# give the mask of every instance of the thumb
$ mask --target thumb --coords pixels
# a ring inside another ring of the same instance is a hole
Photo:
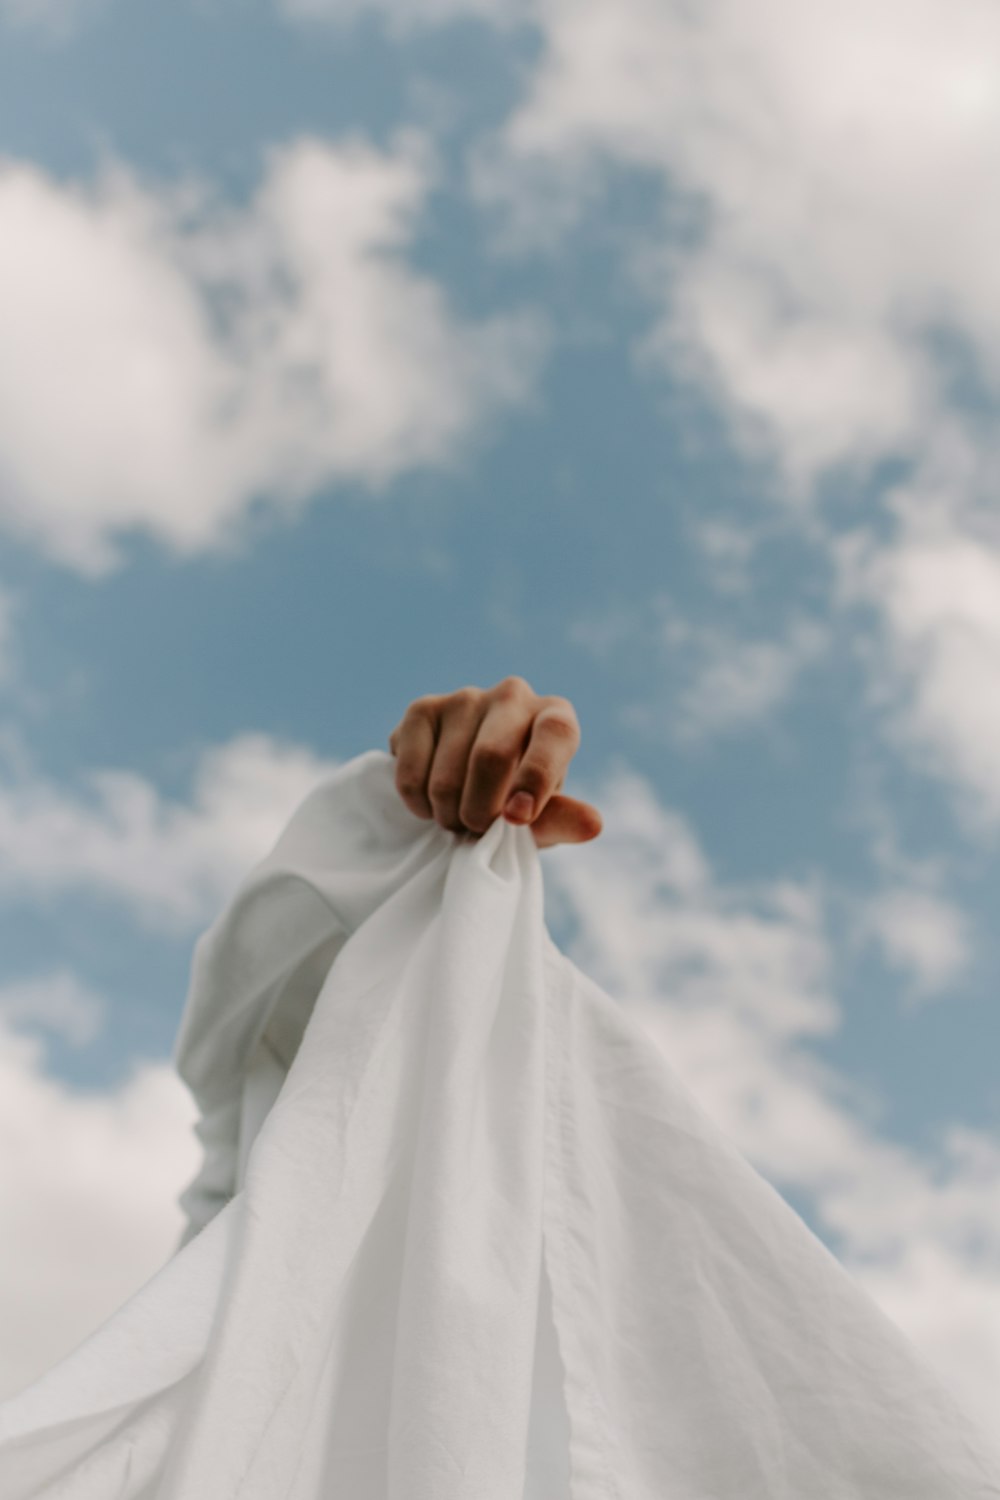
[[[583,843],[591,840],[601,833],[604,821],[597,809],[588,803],[560,794],[554,794],[530,826],[537,847],[544,848],[563,843]]]

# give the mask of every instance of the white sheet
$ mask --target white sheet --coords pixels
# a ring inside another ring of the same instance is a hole
[[[496,821],[481,839],[458,838],[409,814],[394,789],[392,757],[374,750],[344,765],[304,799],[273,849],[198,943],[174,1059],[201,1106],[205,1165],[183,1198],[192,1231],[159,1273],[69,1357],[0,1408],[0,1497],[12,1500],[696,1500],[999,1500],[1000,1448],[964,1414],[908,1341],[701,1109],[648,1036],[553,944],[544,925],[541,864],[529,830]]]

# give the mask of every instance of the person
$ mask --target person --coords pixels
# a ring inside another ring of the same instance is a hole
[[[576,710],[566,696],[537,694],[523,676],[509,675],[488,689],[466,686],[447,694],[426,694],[412,701],[389,736],[389,749],[396,761],[395,784],[406,807],[420,818],[433,819],[452,832],[478,837],[501,815],[513,824],[529,824],[537,848],[590,841],[602,832],[603,820],[596,806],[561,793],[569,765],[580,744],[581,732]]]

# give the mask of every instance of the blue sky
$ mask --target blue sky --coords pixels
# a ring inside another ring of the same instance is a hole
[[[549,923],[558,942],[654,1032],[692,1090],[969,1402],[986,1411],[1000,1389],[1000,1091],[995,1083],[1000,722],[1000,518],[996,496],[1000,305],[994,275],[1000,24],[987,0],[825,8],[775,0],[712,4],[696,17],[668,0],[269,0],[0,2],[0,1014],[4,1084],[19,1142],[6,1186],[24,1206],[3,1259],[4,1319],[22,1350],[0,1376],[9,1389],[67,1349],[159,1265],[178,1231],[174,1196],[194,1168],[190,1104],[168,1067],[194,940],[323,770],[386,740],[411,698],[517,674],[573,701],[584,733],[567,788],[602,808],[606,830],[592,846],[543,853]],[[89,1221],[72,1268],[51,1245],[76,1211]]]

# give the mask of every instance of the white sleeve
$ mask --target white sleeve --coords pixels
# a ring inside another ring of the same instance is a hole
[[[231,1092],[222,1101],[203,1107],[201,1117],[194,1129],[205,1153],[198,1173],[177,1200],[189,1219],[176,1250],[183,1248],[242,1187],[251,1146],[285,1081],[315,1004],[316,996],[343,940],[343,930],[335,929],[302,961],[272,1005],[267,1024]]]
[[[191,1091],[201,1115],[194,1131],[205,1152],[199,1171],[177,1200],[189,1219],[178,1248],[187,1244],[240,1190],[252,1142],[282,1087],[330,968],[349,934],[426,860],[426,842],[442,832],[435,825],[423,826],[404,806],[387,772],[392,758],[382,751],[369,751],[322,780],[299,804],[272,849],[244,878],[230,902],[194,944],[189,990],[172,1056],[179,1075]],[[364,855],[381,850],[381,861],[368,872]],[[331,848],[330,829],[339,835]]]

